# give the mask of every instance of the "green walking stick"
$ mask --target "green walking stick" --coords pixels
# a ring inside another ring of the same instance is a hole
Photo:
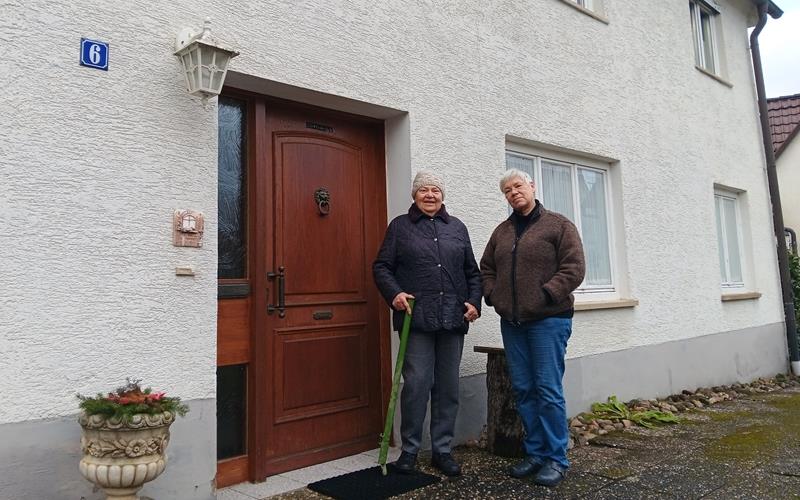
[[[394,419],[397,396],[399,385],[410,328],[411,320],[411,313],[406,312],[404,319],[400,337],[400,343],[394,372],[392,389],[388,406],[384,430],[381,436],[379,460],[383,476],[387,475],[386,463],[388,454],[389,443]],[[409,298],[408,302],[410,310],[413,314],[414,299]]]

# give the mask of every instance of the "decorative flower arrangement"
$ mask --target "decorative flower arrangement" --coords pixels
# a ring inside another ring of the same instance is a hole
[[[167,397],[164,392],[155,392],[149,387],[143,389],[140,385],[141,380],[128,378],[125,385],[106,395],[99,393],[93,397],[84,396],[79,394],[77,396],[80,401],[79,406],[87,416],[101,415],[113,420],[130,421],[133,416],[142,414],[153,415],[168,412],[176,415],[184,416],[189,410],[188,406],[180,401],[180,397]]]

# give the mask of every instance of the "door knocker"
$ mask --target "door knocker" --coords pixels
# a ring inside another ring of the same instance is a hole
[[[325,188],[318,188],[314,193],[314,198],[318,208],[320,215],[324,216],[330,214],[330,195],[329,191]]]

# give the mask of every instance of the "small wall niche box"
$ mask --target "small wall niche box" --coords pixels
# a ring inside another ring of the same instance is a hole
[[[173,220],[173,242],[174,246],[185,247],[202,247],[202,238],[204,230],[204,218],[202,213],[190,210],[175,210]]]

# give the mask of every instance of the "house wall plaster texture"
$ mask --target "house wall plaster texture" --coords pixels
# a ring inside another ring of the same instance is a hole
[[[15,403],[0,406],[0,423],[69,415],[77,411],[75,393],[105,392],[124,383],[126,377],[142,377],[147,384],[187,399],[207,399],[215,396],[216,250],[216,114],[188,97],[181,84],[177,61],[171,54],[177,26],[161,17],[148,15],[142,5],[113,2],[5,2],[0,9],[0,44],[3,139],[0,143],[0,228],[4,244],[0,245],[0,310],[0,348],[4,361],[0,366],[3,394]],[[204,211],[208,222],[202,249],[172,247],[172,215],[180,207]],[[80,37],[110,42],[109,72],[78,66]],[[195,268],[196,277],[175,277],[177,265]]]
[[[794,229],[796,233],[800,233],[800,140],[796,136],[787,146],[776,161],[780,190],[782,210],[785,226]]]
[[[79,473],[81,430],[74,416],[6,424],[0,424],[0,484],[0,500],[105,500],[105,495]],[[170,428],[170,440],[167,450],[168,463],[166,471],[153,481],[146,483],[139,493],[142,499],[177,500],[210,500],[214,498],[212,481],[216,472],[216,455],[208,451],[216,446],[216,405],[214,400],[188,401],[191,411]]]
[[[146,376],[147,382],[188,398],[214,397],[216,282],[216,109],[186,95],[172,45],[179,28],[200,25],[203,15],[213,18],[212,32],[242,52],[230,65],[235,72],[407,112],[411,172],[423,167],[438,170],[447,182],[447,207],[467,223],[478,258],[495,225],[507,216],[507,207],[495,184],[503,170],[506,135],[616,160],[618,222],[623,238],[616,243],[628,264],[617,272],[626,284],[625,296],[640,300],[636,308],[577,313],[568,356],[573,358],[780,322],[782,313],[746,34],[751,7],[747,0],[721,1],[726,86],[695,69],[687,2],[604,2],[607,25],[557,1],[424,3],[410,2],[277,1],[236,6],[217,1],[101,4],[73,2],[4,3],[0,20],[0,55],[9,69],[0,74],[5,141],[0,142],[0,234],[14,234],[0,245],[0,288],[15,292],[3,295],[0,346],[9,362],[0,369],[6,395],[20,403],[0,407],[0,423],[69,414],[75,410],[72,393],[104,390],[128,375]],[[745,190],[751,252],[749,288],[763,293],[759,300],[721,303],[713,205],[714,183]],[[202,249],[172,248],[169,221],[175,207],[204,211],[207,228]],[[461,375],[470,376],[485,371],[485,357],[471,352],[474,345],[501,345],[497,318],[488,307],[467,338]],[[111,64],[107,73],[77,66],[80,36],[111,42]],[[174,277],[176,265],[190,265],[198,272],[195,278]],[[406,184],[388,186],[391,198],[409,199]],[[30,64],[30,54],[44,54],[39,64]]]

